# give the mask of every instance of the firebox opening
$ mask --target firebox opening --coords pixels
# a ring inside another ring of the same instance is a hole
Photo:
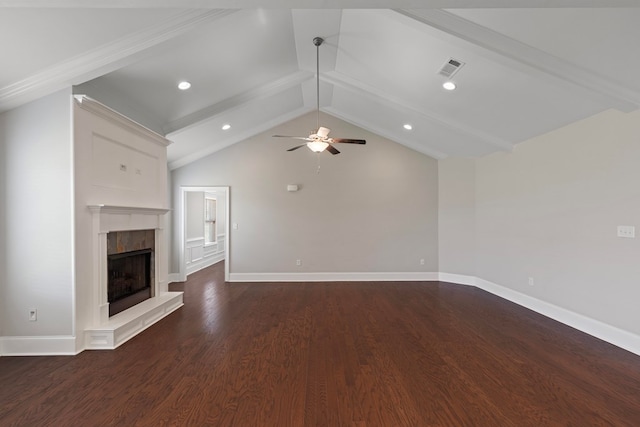
[[[151,274],[151,260],[153,252],[151,248],[108,255],[108,287],[107,291],[109,306],[109,316],[112,316],[125,310],[143,301],[152,297]]]

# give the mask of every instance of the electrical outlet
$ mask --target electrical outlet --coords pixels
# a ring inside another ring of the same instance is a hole
[[[425,265],[425,260],[424,259],[420,259],[420,265]]]
[[[31,322],[37,321],[37,309],[29,309],[29,321],[33,321]]]
[[[530,286],[534,286],[534,279],[531,277],[529,277],[528,280],[528,285]]]
[[[301,260],[299,259],[296,260],[296,265],[299,266],[301,266]]]
[[[633,226],[618,226],[617,229],[617,235],[618,237],[627,238],[635,238],[635,227]]]

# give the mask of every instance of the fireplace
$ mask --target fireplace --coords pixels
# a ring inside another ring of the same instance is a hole
[[[154,297],[155,245],[155,230],[143,230],[117,231],[107,233],[107,291],[108,313],[109,317],[128,309],[147,299]]]
[[[102,205],[90,205],[89,208],[92,213],[93,231],[92,269],[93,275],[86,301],[88,323],[84,333],[86,349],[114,349],[183,305],[182,292],[168,292],[167,251],[164,229],[164,216],[169,210],[162,208],[134,207]],[[110,280],[114,286],[110,289]]]
[[[151,259],[153,252],[151,249],[145,249],[108,255],[108,281],[107,292],[109,307],[109,316],[112,316],[152,297],[151,274]]]

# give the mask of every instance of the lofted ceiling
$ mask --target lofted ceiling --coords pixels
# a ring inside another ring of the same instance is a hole
[[[0,1],[0,112],[73,84],[75,92],[92,97],[173,140],[168,152],[171,169],[181,166],[316,109],[316,49],[311,40],[318,35],[326,40],[320,48],[320,106],[322,111],[435,158],[481,156],[498,151],[511,151],[517,143],[611,108],[627,112],[640,108],[640,56],[636,48],[640,39],[640,3],[632,0],[558,0],[553,7],[526,8],[541,2],[525,1],[434,1],[426,8],[421,1],[367,2],[381,8],[360,8],[361,1],[323,1],[324,9],[313,9],[315,1],[274,1],[270,9],[259,8],[256,1],[189,1],[165,0],[159,8],[151,1]],[[465,63],[451,79],[458,85],[456,91],[443,90],[440,70],[451,57]],[[292,142],[275,138],[264,142],[284,151]],[[309,134],[317,124],[302,122],[301,135]],[[180,91],[176,84],[185,79],[193,84],[190,90]]]

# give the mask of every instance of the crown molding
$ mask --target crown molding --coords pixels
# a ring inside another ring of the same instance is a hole
[[[2,88],[0,88],[0,111],[7,110],[72,85],[79,84],[119,68],[132,58],[136,54],[184,33],[203,23],[218,19],[236,11],[230,10],[188,10],[174,15],[152,26],[105,44],[84,54],[76,56]]]
[[[171,141],[151,130],[145,127],[101,103],[84,95],[74,95],[74,105],[99,116],[142,137],[155,143],[161,146],[166,147],[172,143]]]
[[[164,0],[160,3],[156,0],[0,0],[0,7],[43,8],[217,8],[277,8],[306,9],[387,8],[397,7],[402,8],[527,8],[542,7],[546,8],[575,7],[637,7],[637,0],[558,0],[541,2],[540,0],[430,0],[426,2],[422,0],[325,0],[321,2],[314,0],[272,0],[267,3],[263,0]]]
[[[190,114],[170,122],[163,129],[164,134],[169,134],[184,130],[196,124],[210,119],[216,116],[239,108],[258,99],[266,98],[275,95],[298,85],[314,77],[313,73],[306,71],[298,71],[272,82],[246,91],[228,98]]]
[[[453,40],[463,41],[483,50],[483,54],[491,53],[492,59],[496,60],[506,66],[555,81],[570,89],[579,91],[582,95],[602,104],[603,109],[614,108],[624,112],[630,112],[640,108],[640,92],[617,83],[611,81],[607,78],[589,70],[569,62],[453,14],[442,10],[424,9],[404,10],[395,8],[395,12],[422,23],[453,37]]]

